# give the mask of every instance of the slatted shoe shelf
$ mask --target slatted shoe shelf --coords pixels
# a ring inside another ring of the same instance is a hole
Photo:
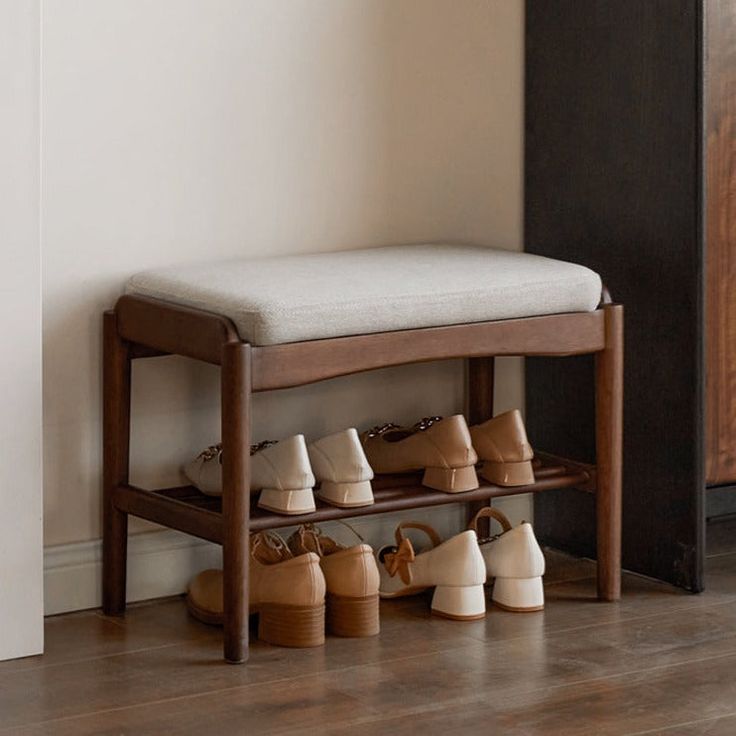
[[[377,475],[373,481],[374,505],[356,508],[338,508],[315,498],[316,511],[308,514],[288,515],[274,513],[257,507],[257,494],[252,495],[249,525],[251,531],[281,528],[307,523],[313,523],[364,516],[408,509],[422,508],[461,502],[485,502],[501,497],[564,488],[573,488],[595,492],[595,466],[575,462],[539,452],[534,463],[535,484],[512,487],[504,487],[481,483],[478,489],[457,494],[440,492],[421,485],[421,473],[386,475]],[[126,512],[158,523],[169,524],[176,517],[182,530],[209,541],[221,544],[223,539],[222,498],[205,495],[192,485],[158,489],[144,489],[130,485],[118,488],[119,506]]]

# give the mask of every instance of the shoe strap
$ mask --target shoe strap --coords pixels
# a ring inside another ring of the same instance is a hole
[[[479,510],[474,516],[468,525],[468,529],[473,529],[480,538],[478,523],[481,518],[488,518],[488,535],[490,538],[490,520],[494,519],[499,522],[504,532],[508,531],[512,528],[511,524],[505,514],[493,507],[487,506]]]
[[[325,535],[321,528],[312,523],[307,523],[302,525],[295,531],[293,536],[297,538],[302,548],[309,549],[311,545],[309,545],[304,541],[308,538],[313,540],[313,545],[317,548],[313,551],[320,557],[328,556],[323,543],[327,542],[329,547],[335,547],[331,551],[338,551],[347,547]],[[352,532],[360,541],[360,543],[365,543],[364,539],[353,526],[341,520],[336,520],[343,526]]]
[[[397,526],[395,534],[397,547],[401,547],[402,543],[405,539],[403,532],[406,529],[413,529],[421,531],[427,535],[431,542],[433,547],[439,546],[442,542],[441,538],[434,528],[428,525],[417,522],[408,521],[406,522],[402,522]]]
[[[280,535],[273,531],[268,530],[251,534],[250,549],[251,555],[260,561],[265,564],[272,564],[294,558],[286,543]],[[265,555],[269,558],[278,558],[267,561],[259,558],[258,553],[259,549],[263,549]]]

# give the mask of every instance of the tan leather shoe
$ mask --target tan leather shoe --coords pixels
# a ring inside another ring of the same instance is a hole
[[[295,435],[280,441],[267,441],[251,446],[251,492],[260,491],[258,506],[280,514],[291,515],[314,512],[315,508],[312,488],[316,482],[311,467],[304,435]],[[218,444],[206,449],[184,466],[184,473],[193,485],[205,494],[218,496],[222,494],[222,445]]]
[[[251,535],[249,589],[250,612],[259,614],[258,635],[260,639],[279,646],[296,647],[312,647],[324,644],[325,610],[324,602],[326,587],[318,556],[310,552],[296,556],[292,554],[283,540],[273,532],[262,532]],[[223,621],[223,584],[222,571],[211,569],[199,574],[190,582],[186,605],[193,616],[208,624],[221,625]]]
[[[431,605],[432,613],[448,618],[459,620],[473,620],[485,617],[485,603],[484,584],[486,577],[486,567],[478,545],[476,533],[472,530],[465,531],[442,543],[434,528],[415,522],[401,522],[395,532],[396,544],[381,548],[377,554],[380,579],[379,595],[383,598],[394,598],[419,593],[430,587],[435,587]],[[433,547],[417,553],[411,541],[403,532],[408,529],[420,530],[428,536]]]
[[[310,552],[318,555],[327,586],[326,605],[326,618],[328,631],[338,636],[353,637],[374,636],[380,632],[379,616],[379,572],[370,546],[363,543],[347,547],[326,536],[314,524],[300,526],[287,541],[290,549],[294,555],[302,555]]]
[[[499,415],[481,424],[470,428],[472,443],[482,463],[480,475],[494,485],[505,486],[521,486],[535,483],[532,467],[533,451],[528,441],[521,413],[515,409]]]
[[[479,484],[474,466],[477,461],[477,456],[472,444],[466,421],[462,415],[455,415],[447,418],[435,417],[425,418],[410,428],[389,424],[364,432],[361,439],[369,463],[375,473],[398,473],[424,470],[422,485],[449,493],[454,493],[477,489]]]
[[[324,501],[338,507],[348,508],[372,505],[374,501],[371,484],[373,472],[365,456],[357,431],[353,427],[322,438],[310,444],[308,450],[312,470],[320,485],[314,494]]]

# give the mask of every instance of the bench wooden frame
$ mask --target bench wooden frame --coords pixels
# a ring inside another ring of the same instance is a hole
[[[126,600],[127,518],[131,514],[223,545],[224,574],[224,656],[228,662],[244,662],[248,655],[248,588],[249,530],[458,502],[470,502],[472,512],[495,497],[571,486],[596,493],[597,515],[598,597],[609,602],[620,598],[621,496],[623,360],[623,306],[607,303],[595,311],[353,336],[267,346],[252,346],[242,341],[231,321],[222,316],[153,299],[126,295],[104,317],[103,609],[110,616],[124,613]],[[374,481],[375,505],[359,509],[340,509],[318,502],[316,512],[298,517],[281,516],[253,508],[249,488],[249,455],[241,450],[250,445],[250,399],[253,392],[291,387],[388,366],[462,357],[467,359],[466,411],[470,424],[492,417],[494,357],[507,355],[562,356],[593,353],[596,357],[596,466],[538,453],[535,484],[514,489],[487,485],[464,494],[448,494],[423,488],[416,476],[383,476]],[[145,490],[129,484],[131,360],[173,354],[221,365],[221,440],[223,444],[223,499],[206,497],[191,487]]]

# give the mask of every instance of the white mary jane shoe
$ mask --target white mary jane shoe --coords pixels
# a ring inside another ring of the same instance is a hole
[[[374,503],[371,481],[374,475],[365,455],[356,429],[350,428],[319,439],[308,446],[309,457],[313,472],[320,485],[315,492],[318,498],[334,506],[345,508],[368,506]]]
[[[478,519],[483,518],[495,519],[502,525],[503,533],[485,540],[481,538],[479,545],[486,569],[488,579],[495,578],[492,599],[496,606],[505,610],[517,612],[528,612],[544,610],[544,591],[542,577],[545,571],[545,558],[537,541],[530,523],[524,522],[513,528],[505,515],[496,509],[487,507],[480,510],[470,523],[470,530],[477,532]]]
[[[252,492],[260,491],[258,506],[267,510],[286,515],[295,515],[313,512],[316,508],[312,489],[316,481],[311,469],[304,435],[299,434],[277,442],[267,441],[251,447],[250,487]],[[222,446],[218,444],[208,448],[184,467],[184,473],[193,485],[207,495],[218,496],[222,494]]]
[[[419,593],[431,587],[435,588],[431,605],[431,613],[447,618],[458,620],[473,620],[485,618],[485,605],[484,584],[486,577],[485,565],[479,548],[475,531],[467,530],[442,543],[435,530],[426,525],[413,522],[402,522],[396,529],[396,544],[378,549],[377,556],[380,579],[379,595],[383,598],[395,598]],[[432,547],[426,551],[415,553],[412,543],[403,533],[407,528],[423,531],[430,539]]]

